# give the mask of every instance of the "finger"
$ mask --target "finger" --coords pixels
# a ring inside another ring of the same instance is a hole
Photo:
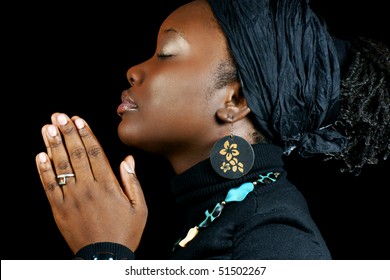
[[[47,126],[48,125],[46,125],[42,127],[41,132],[41,133],[43,137],[44,142],[49,158],[52,158],[52,155],[48,140],[46,134],[47,136],[47,130],[46,132]]]
[[[52,169],[54,173],[58,175],[67,174],[73,173],[73,170],[69,160],[67,151],[64,146],[60,133],[58,129],[55,125],[45,125],[42,129],[42,135],[50,157],[53,167]]]
[[[52,167],[49,156],[45,153],[41,152],[36,157],[36,164],[42,185],[47,196],[50,204],[54,210],[54,205],[59,205],[63,200],[63,194],[62,189],[58,186],[56,175]]]
[[[75,115],[72,119],[80,137],[84,147],[88,156],[88,160],[90,165],[91,171],[93,173],[95,180],[100,181],[114,178],[115,176],[111,169],[111,167],[105,154],[99,142],[85,120],[76,116]]]
[[[124,192],[129,199],[131,204],[134,208],[146,208],[146,204],[143,192],[135,173],[135,164],[133,156],[128,156],[125,160],[121,162],[120,169],[120,173],[122,181],[124,188]]]
[[[86,149],[75,125],[66,114],[60,113],[56,113],[52,115],[52,121],[54,125],[58,127],[62,134],[63,140],[59,143],[55,147],[51,146],[51,150],[53,155],[53,161],[64,166],[69,166],[71,170],[75,173],[77,180],[90,180],[94,178],[92,173],[88,156]],[[61,166],[55,165],[56,169],[60,170]]]

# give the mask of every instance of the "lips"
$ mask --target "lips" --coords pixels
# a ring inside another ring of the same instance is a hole
[[[121,98],[122,102],[118,107],[117,110],[118,115],[122,116],[121,115],[128,111],[135,111],[138,109],[138,105],[135,102],[130,96],[128,91],[123,91],[122,94]]]

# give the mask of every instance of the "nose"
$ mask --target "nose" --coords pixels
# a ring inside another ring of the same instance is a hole
[[[128,81],[131,87],[132,87],[138,84],[142,84],[145,75],[144,71],[141,66],[143,64],[139,64],[134,66],[133,66],[127,70],[127,75],[126,73],[127,79]]]

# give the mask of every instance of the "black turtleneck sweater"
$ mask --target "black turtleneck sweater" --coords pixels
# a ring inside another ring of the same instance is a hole
[[[235,188],[246,182],[252,182],[269,172],[277,172],[281,174],[276,181],[265,185],[259,184],[241,202],[231,202],[226,205],[219,217],[214,220],[208,227],[200,229],[196,237],[184,247],[176,246],[170,259],[280,259],[284,260],[293,259],[332,259],[328,249],[316,225],[312,219],[305,199],[295,186],[287,180],[286,172],[283,168],[282,148],[271,144],[258,144],[253,146],[255,154],[255,161],[253,167],[249,173],[239,179],[231,180],[223,178],[213,171],[210,161],[206,160],[194,166],[188,170],[172,179],[172,189],[178,203],[186,217],[187,228],[184,229],[182,238],[184,238],[188,230],[197,225],[205,219],[205,210],[211,212],[216,204],[223,201],[231,188]],[[110,252],[118,258],[135,259],[134,254],[125,247],[114,243],[103,242],[89,245],[83,248],[77,253],[76,258],[91,259],[98,252]]]

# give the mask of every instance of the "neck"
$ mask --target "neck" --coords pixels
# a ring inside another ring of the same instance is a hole
[[[208,145],[210,146],[202,148],[196,147],[190,147],[186,149],[181,152],[177,152],[174,154],[169,155],[165,155],[165,156],[171,164],[175,173],[179,175],[192,167],[202,161],[210,157],[211,150],[213,145]]]
[[[204,135],[203,141],[190,143],[186,142],[182,145],[176,144],[170,151],[166,150],[164,155],[170,162],[176,174],[181,174],[193,166],[202,161],[209,158],[213,147],[216,142],[227,135],[227,131],[229,131],[230,123],[226,123],[224,127],[212,129],[214,133],[210,135]],[[247,119],[243,119],[234,124],[234,134],[243,138],[251,144],[255,143],[253,136],[256,131],[252,123]]]

